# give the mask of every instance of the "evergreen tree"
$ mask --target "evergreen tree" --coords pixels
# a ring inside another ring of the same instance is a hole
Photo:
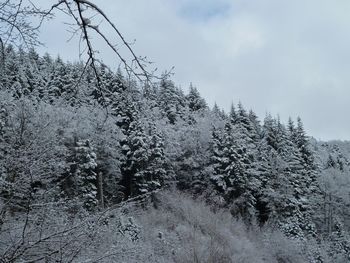
[[[200,94],[197,89],[198,88],[193,87],[192,83],[191,82],[189,89],[189,93],[186,97],[190,111],[198,111],[203,110],[207,108],[207,105],[205,101],[200,95]]]
[[[233,103],[232,103],[230,108],[229,117],[230,122],[232,125],[236,124],[238,118],[237,115],[236,110]]]
[[[350,238],[349,233],[346,232],[342,223],[338,221],[335,225],[335,229],[334,230],[329,237],[331,244],[329,253],[334,261],[335,262],[348,262],[350,259]]]
[[[250,169],[250,161],[245,146],[237,143],[239,140],[240,135],[236,134],[231,123],[227,122],[225,126],[225,130],[220,138],[214,131],[213,136],[213,162],[214,174],[211,179],[217,189],[224,197],[228,203],[233,203],[233,211],[242,215],[243,216],[253,216],[255,212],[254,209],[256,201],[254,195],[255,191],[258,189],[259,185],[254,173]]]
[[[275,120],[271,116],[267,116],[264,125],[266,145],[267,145],[265,156],[272,152],[272,157],[267,163],[267,167],[272,168],[271,172],[267,174],[267,182],[266,187],[271,190],[272,195],[263,198],[268,201],[271,217],[274,218],[286,234],[294,237],[303,238],[305,234],[314,234],[314,225],[312,222],[312,202],[309,197],[309,189],[306,189],[307,176],[305,174],[302,155],[297,146],[292,140],[293,137],[291,133],[294,129],[290,121],[287,130],[279,119]]]
[[[164,145],[163,140],[161,135],[154,124],[150,124],[148,136],[149,136],[148,146],[149,148],[147,161],[146,166],[144,169],[138,171],[135,175],[135,183],[139,193],[145,193],[159,188],[165,184],[171,177],[167,162],[164,153]]]
[[[44,57],[39,58],[38,65],[38,70],[39,74],[37,75],[36,76],[36,80],[39,85],[35,88],[34,96],[36,96],[40,99],[42,100],[49,101],[50,99],[50,83],[54,73],[54,62],[51,56],[47,53],[42,56]]]
[[[49,95],[51,104],[55,99],[56,99],[60,97],[64,93],[66,93],[69,86],[72,85],[72,81],[69,77],[69,73],[70,69],[68,65],[65,64],[59,56],[58,56],[54,62],[53,74],[49,84]]]
[[[138,119],[138,106],[134,100],[133,101],[132,95],[123,83],[119,81],[113,88],[117,90],[111,95],[111,109],[112,113],[116,118],[116,123],[122,130],[125,136],[127,136],[131,133],[130,127],[131,123]]]
[[[258,117],[253,110],[250,110],[248,116],[248,117],[250,121],[252,130],[251,131],[251,136],[250,136],[253,140],[255,144],[259,144],[262,138],[262,128],[259,121]]]
[[[147,190],[143,189],[143,184],[144,178],[143,173],[146,169],[149,156],[148,139],[146,136],[145,132],[139,121],[135,120],[130,125],[130,132],[124,143],[123,142],[122,151],[125,155],[125,159],[121,166],[123,178],[121,184],[125,187],[125,191],[126,197],[133,196],[142,193]]]
[[[10,45],[6,47],[5,52],[4,74],[2,77],[3,86],[11,92],[15,97],[20,98],[24,92],[22,88],[21,81],[22,70],[20,66],[20,64],[18,60],[18,57],[14,49],[11,45]]]
[[[220,120],[224,120],[226,118],[226,114],[219,108],[216,102],[215,101],[213,108],[212,107],[212,112],[215,118],[219,118]]]
[[[185,119],[186,105],[186,99],[181,89],[177,89],[172,81],[167,80],[163,78],[160,83],[158,100],[158,104],[165,117],[167,118],[170,124],[175,124],[177,120],[181,119]]]
[[[72,146],[69,146],[71,151],[68,157],[67,162],[67,170],[64,174],[61,183],[64,195],[66,196],[78,198],[82,201],[85,208],[91,210],[96,206],[98,202],[97,181],[97,177],[96,170],[97,166],[96,159],[96,155],[92,146],[89,140],[79,140],[75,138]]]
[[[310,171],[315,169],[314,157],[309,145],[309,142],[300,117],[298,117],[297,120],[297,126],[295,129],[295,141],[294,141],[298,148],[302,156],[305,169],[310,170]]]

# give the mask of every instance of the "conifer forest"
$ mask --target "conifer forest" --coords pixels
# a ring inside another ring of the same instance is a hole
[[[86,34],[95,29],[95,35],[101,31],[82,15],[80,8],[88,6],[100,15],[105,13],[93,4],[84,0],[60,1],[47,11],[21,5],[22,1],[2,1],[0,3],[0,195],[0,262],[189,262],[225,263],[230,262],[266,263],[305,262],[319,263],[334,262],[350,262],[350,141],[320,141],[307,134],[302,119],[294,115],[285,123],[277,116],[269,114],[262,118],[242,103],[235,103],[225,112],[219,104],[209,105],[194,84],[182,89],[172,79],[172,75],[164,73],[156,78],[148,71],[143,60],[135,56],[133,66],[126,61],[116,71],[100,62],[88,35],[81,37],[85,46],[86,59],[70,63],[58,55],[38,53],[37,30],[28,19],[30,15],[41,18],[43,23],[52,10],[64,10],[76,19],[77,29]]]

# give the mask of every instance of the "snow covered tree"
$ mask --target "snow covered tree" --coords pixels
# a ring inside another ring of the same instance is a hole
[[[295,129],[295,135],[294,141],[298,148],[301,153],[303,160],[305,168],[306,169],[310,170],[314,170],[315,169],[314,158],[313,154],[310,149],[308,138],[304,129],[303,124],[300,117],[298,117],[297,120],[297,125]]]
[[[163,186],[166,181],[171,178],[171,174],[168,170],[168,165],[164,153],[164,149],[163,140],[160,133],[159,133],[154,125],[150,125],[148,133],[138,120],[131,123],[130,132],[122,147],[122,151],[125,157],[121,167],[123,176],[120,184],[124,186],[126,197],[138,195],[154,190]]]
[[[285,173],[286,168],[288,167],[284,158],[282,150],[284,141],[281,140],[285,137],[283,126],[269,115],[264,119],[264,137],[258,149],[260,154],[258,159],[260,163],[259,169],[262,186],[260,190],[259,199],[260,204],[259,211],[266,221],[268,217],[270,221],[273,219],[287,217],[293,213],[294,206],[293,190],[290,181],[292,178],[288,177]]]
[[[109,98],[111,102],[111,109],[112,113],[116,118],[116,123],[122,130],[125,136],[129,135],[131,131],[130,128],[132,123],[138,119],[138,107],[137,103],[133,98],[131,92],[122,81],[117,81],[113,87],[114,91]]]
[[[68,86],[73,85],[73,81],[69,78],[69,70],[70,70],[69,66],[65,64],[59,56],[58,56],[54,62],[54,66],[51,80],[49,84],[49,95],[51,99],[51,101],[58,98],[58,97],[62,96],[62,94],[67,92]]]
[[[81,201],[86,209],[91,210],[97,206],[98,200],[97,176],[96,171],[97,166],[96,159],[97,158],[93,148],[89,140],[81,140],[74,138],[72,144],[73,145],[69,145],[70,151],[69,155],[67,159],[66,170],[63,175],[61,179],[60,179],[64,197],[67,196],[71,198],[78,198],[79,201]]]
[[[248,117],[250,121],[251,125],[250,125],[252,129],[250,138],[251,137],[255,143],[256,144],[257,144],[261,141],[262,137],[262,128],[259,120],[257,115],[256,114],[253,110],[250,110],[248,114]]]
[[[18,98],[19,98],[26,92],[23,88],[22,83],[23,71],[20,65],[19,57],[14,49],[15,48],[10,45],[6,47],[5,52],[6,59],[4,63],[4,74],[1,76],[2,80],[2,86],[7,89],[11,91],[12,94]]]
[[[236,124],[237,120],[237,115],[235,107],[233,103],[232,103],[230,108],[229,117],[229,121],[230,121],[232,125]]]
[[[334,231],[332,232],[328,238],[330,245],[329,253],[331,257],[334,262],[346,262],[350,260],[350,237],[348,232],[344,231],[344,227],[342,223],[338,221],[338,222],[335,223]]]
[[[186,97],[190,111],[198,111],[203,110],[207,108],[207,105],[205,101],[200,95],[196,87],[195,89],[191,82],[189,89],[189,93]]]
[[[242,103],[240,103],[239,102],[238,107],[236,114],[236,123],[239,124],[240,127],[239,128],[244,130],[239,131],[248,137],[251,137],[254,130],[252,123]]]
[[[264,140],[266,145],[262,153],[266,156],[264,163],[265,172],[263,174],[265,190],[262,191],[262,198],[268,206],[271,220],[275,220],[286,234],[294,237],[303,238],[305,234],[315,235],[315,226],[312,221],[313,202],[310,198],[310,191],[307,187],[308,178],[305,172],[302,155],[297,146],[292,139],[291,131],[295,131],[290,121],[288,131],[279,119],[274,119],[269,115],[265,118],[264,127]]]
[[[164,145],[162,135],[158,131],[154,124],[149,124],[148,133],[148,157],[146,167],[142,170],[138,171],[135,175],[135,183],[139,193],[145,193],[162,187],[165,183],[171,179],[172,175],[168,167],[168,163],[164,154]]]
[[[217,103],[214,103],[214,107],[213,105],[212,111],[213,115],[221,120],[224,120],[226,117],[226,115],[224,111],[218,107]]]
[[[175,124],[176,121],[180,119],[185,119],[186,105],[186,99],[184,94],[182,90],[175,87],[174,83],[171,81],[166,79],[162,79],[160,83],[159,89],[158,102],[159,107],[164,115],[168,120],[169,124]]]
[[[133,120],[130,124],[128,128],[128,133],[125,138],[121,142],[122,152],[124,156],[122,160],[121,169],[122,175],[122,179],[120,183],[125,189],[125,197],[134,196],[140,193],[138,187],[143,177],[136,174],[145,169],[147,165],[147,161],[149,156],[147,138],[144,130],[141,124],[138,120]]]
[[[250,162],[245,146],[246,145],[238,144],[240,135],[236,134],[231,123],[227,122],[222,135],[214,131],[213,136],[213,162],[214,174],[211,178],[219,193],[223,195],[227,202],[232,204],[235,213],[241,214],[243,216],[253,216],[255,212],[255,201],[254,192],[258,189],[259,185],[254,173],[249,170]]]

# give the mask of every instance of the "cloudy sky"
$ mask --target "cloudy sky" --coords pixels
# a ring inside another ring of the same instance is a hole
[[[147,55],[162,71],[175,67],[173,80],[186,91],[191,81],[211,105],[215,102],[228,111],[231,102],[237,103],[241,101],[247,108],[251,108],[263,119],[267,111],[275,116],[279,114],[282,119],[301,117],[309,134],[318,139],[350,139],[350,1],[344,0],[220,0],[100,0],[94,2],[102,8],[129,41],[136,39],[134,49],[138,55]],[[59,53],[64,59],[77,60],[78,46],[76,41],[66,42],[69,37],[64,24],[65,18],[58,16],[55,20],[44,25],[41,37],[48,47],[41,49],[55,55]],[[101,45],[100,52],[105,62],[115,67],[120,63],[107,48]]]

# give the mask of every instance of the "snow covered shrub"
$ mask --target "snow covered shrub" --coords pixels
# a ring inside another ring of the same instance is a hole
[[[165,192],[158,196],[161,204],[159,210],[153,209],[143,214],[140,218],[141,224],[145,232],[144,235],[147,243],[151,243],[155,250],[156,255],[167,258],[169,262],[260,262],[305,262],[301,254],[293,244],[280,246],[280,251],[273,253],[269,251],[280,240],[287,243],[287,238],[281,235],[280,239],[273,240],[266,239],[267,245],[263,241],[263,235],[258,228],[248,229],[246,225],[242,222],[233,218],[231,214],[227,211],[223,211],[215,212],[202,201],[198,200],[194,200],[190,197],[182,193],[176,193]],[[292,248],[290,252],[287,251]]]
[[[302,244],[297,242],[297,241],[292,239],[288,239],[284,234],[277,229],[267,228],[262,229],[262,232],[260,236],[258,236],[259,240],[255,240],[262,245],[267,253],[277,262],[289,262],[298,263],[307,262],[305,257],[303,254],[303,248]]]

